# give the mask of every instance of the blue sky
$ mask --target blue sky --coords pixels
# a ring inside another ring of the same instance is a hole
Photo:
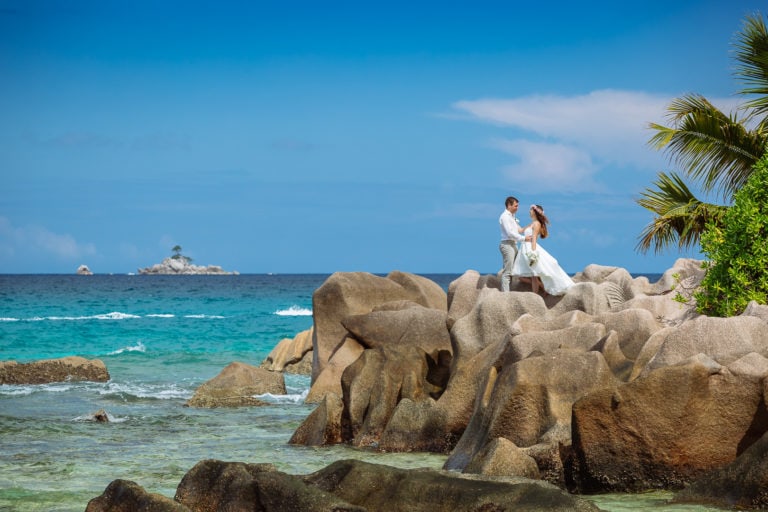
[[[520,198],[524,220],[530,202],[543,205],[552,222],[550,237],[542,243],[571,274],[592,263],[624,267],[632,272],[663,272],[679,257],[701,257],[698,253],[639,254],[635,249],[639,233],[652,217],[634,202],[660,171],[676,170],[662,154],[648,147],[648,122],[665,122],[664,109],[672,98],[691,92],[701,93],[726,110],[737,104],[731,44],[746,15],[766,9],[759,1],[529,2],[460,1],[424,2],[336,2],[270,1],[241,2],[0,0],[0,273],[72,273],[83,263],[97,273],[129,273],[163,260],[177,243],[199,265],[215,264],[244,273],[328,273],[336,271],[497,272],[500,266],[498,218],[507,194]]]

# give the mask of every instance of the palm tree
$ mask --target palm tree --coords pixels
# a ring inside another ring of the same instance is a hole
[[[649,126],[656,131],[649,142],[653,147],[667,152],[672,162],[681,168],[684,175],[697,182],[704,193],[719,192],[724,202],[732,203],[734,194],[745,184],[754,166],[766,149],[768,121],[768,31],[761,15],[751,15],[746,18],[743,29],[737,34],[735,43],[736,75],[746,86],[737,93],[756,96],[740,107],[739,112],[727,116],[701,95],[690,94],[674,100],[666,110],[673,126],[667,127],[653,123]],[[641,233],[637,246],[638,251],[645,253],[652,247],[657,254],[676,244],[681,249],[697,246],[708,221],[717,223],[721,220],[727,206],[706,203],[696,198],[677,174],[660,173],[654,187],[644,191],[636,203],[654,213],[654,219]]]

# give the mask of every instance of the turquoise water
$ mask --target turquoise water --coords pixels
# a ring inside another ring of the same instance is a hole
[[[325,281],[327,275],[156,276],[123,275],[0,275],[0,360],[28,361],[74,355],[104,360],[112,379],[106,383],[66,383],[32,386],[0,386],[0,511],[83,511],[89,499],[98,496],[113,479],[122,478],[135,481],[149,491],[172,497],[183,475],[198,461],[210,458],[233,461],[272,462],[287,473],[307,474],[341,458],[357,458],[403,467],[442,467],[446,456],[430,454],[380,454],[343,447],[315,448],[288,446],[287,440],[313,407],[302,404],[309,385],[309,377],[286,375],[287,395],[269,399],[270,406],[232,409],[196,409],[183,406],[199,385],[215,376],[232,360],[258,365],[280,340],[312,327],[311,302],[312,292]],[[703,507],[667,505],[668,492],[637,495],[611,495],[592,498],[605,510],[618,511],[640,510],[687,511],[717,510]],[[86,420],[89,415],[100,409],[106,410],[112,421],[104,424]],[[458,275],[427,275],[445,288]]]

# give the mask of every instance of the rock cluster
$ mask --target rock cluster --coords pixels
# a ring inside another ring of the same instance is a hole
[[[41,360],[28,363],[19,363],[15,361],[0,361],[0,385],[5,384],[21,385],[26,384],[43,384],[68,381],[83,381],[106,382],[111,378],[104,363],[98,359],[89,360],[79,356],[71,356],[57,359]]]
[[[200,266],[192,264],[185,258],[166,257],[162,262],[152,266],[138,269],[138,274],[165,275],[238,275],[238,271],[229,272],[222,269],[222,267],[216,265]]]
[[[411,510],[597,510],[592,504],[568,493],[638,492],[649,489],[679,490],[677,501],[763,509],[768,503],[766,454],[768,443],[768,306],[753,303],[737,318],[714,318],[698,315],[692,305],[681,302],[704,276],[699,261],[680,259],[655,284],[619,268],[591,265],[573,277],[576,283],[564,296],[541,298],[524,283],[514,283],[513,292],[501,293],[499,277],[468,271],[449,285],[448,293],[427,278],[397,271],[383,277],[361,272],[333,274],[313,295],[313,328],[279,343],[261,367],[276,372],[311,362],[312,385],[306,400],[318,405],[295,431],[289,443],[312,446],[344,444],[386,451],[428,451],[448,454],[443,471],[405,470],[353,461],[339,461],[310,476],[285,475],[269,465],[203,460],[184,477],[173,500],[148,493],[132,482],[116,479],[101,496],[90,501],[87,511],[95,512],[142,506],[158,510],[327,510],[346,511]]]
[[[385,278],[363,273],[336,273],[313,294],[313,382],[307,401],[319,404],[294,433],[290,443],[306,445],[347,444],[386,451],[429,451],[450,454],[444,469],[489,475],[537,477],[577,493],[630,492],[652,489],[680,489],[717,468],[731,464],[768,431],[768,306],[752,303],[741,317],[714,318],[698,315],[692,307],[674,299],[704,277],[700,261],[681,259],[655,283],[633,277],[624,269],[591,265],[573,277],[576,283],[564,296],[541,298],[520,282],[510,293],[501,293],[497,276],[468,271],[450,285],[447,294],[421,277],[396,272]]]
[[[313,329],[311,328],[298,334],[293,338],[284,338],[277,344],[261,364],[260,367],[270,371],[281,372],[303,375],[311,375],[312,371],[312,335]]]

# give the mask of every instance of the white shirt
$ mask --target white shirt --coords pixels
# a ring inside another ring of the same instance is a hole
[[[524,241],[525,237],[519,233],[519,225],[514,215],[505,209],[501,215],[499,221],[501,232],[501,241],[512,240],[517,242]]]

